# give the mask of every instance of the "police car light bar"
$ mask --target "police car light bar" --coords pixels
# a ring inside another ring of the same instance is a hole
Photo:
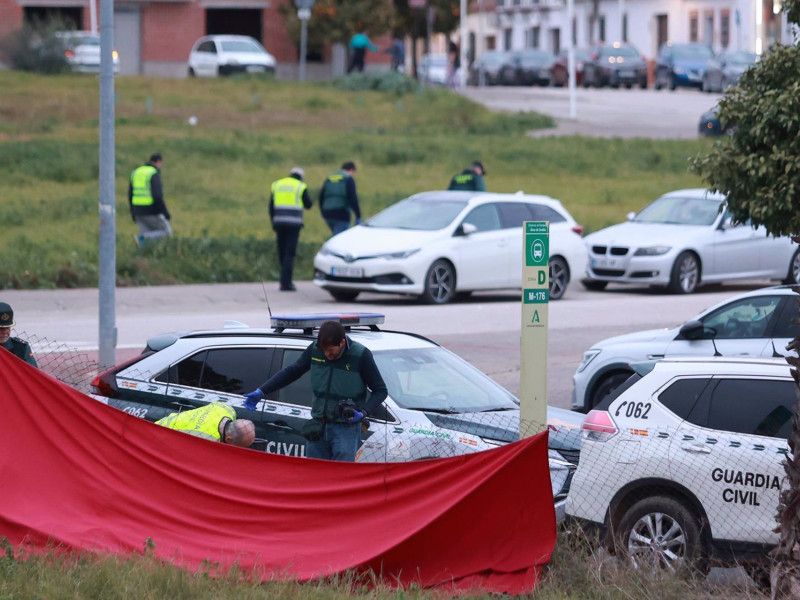
[[[280,333],[286,329],[301,329],[308,332],[319,327],[326,321],[337,321],[347,328],[354,326],[368,326],[373,330],[378,331],[377,325],[385,323],[385,315],[378,313],[353,313],[349,314],[327,313],[311,313],[309,314],[279,315],[272,316],[270,320],[271,326]]]

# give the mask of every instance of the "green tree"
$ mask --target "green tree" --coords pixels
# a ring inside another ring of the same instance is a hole
[[[710,189],[724,193],[728,198],[728,207],[737,222],[751,221],[755,225],[763,225],[772,235],[790,235],[798,243],[800,234],[800,47],[793,45],[777,45],[769,49],[755,66],[744,73],[736,86],[730,88],[719,104],[718,114],[722,125],[730,130],[730,135],[716,142],[708,154],[696,157],[691,165],[706,181]],[[777,517],[780,542],[772,554],[774,560],[771,577],[773,598],[800,598],[800,410],[796,406],[792,433],[789,440],[790,455],[784,463],[788,487],[782,492]],[[784,0],[784,9],[791,23],[800,23],[800,0]],[[788,361],[800,396],[800,359],[788,356]],[[788,350],[800,351],[800,338],[796,338],[787,346]]]

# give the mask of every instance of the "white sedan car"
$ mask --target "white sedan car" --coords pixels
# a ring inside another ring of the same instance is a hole
[[[630,213],[628,222],[603,229],[585,237],[589,260],[583,282],[588,289],[602,290],[609,282],[643,284],[666,287],[673,293],[693,293],[701,283],[716,283],[738,279],[770,279],[796,284],[800,277],[800,256],[797,245],[787,237],[771,237],[764,227],[753,227],[749,223],[734,225],[725,207],[725,197],[702,189],[688,189],[668,193],[654,201],[637,214]]]
[[[100,35],[87,31],[70,31],[56,31],[55,36],[63,46],[64,56],[72,71],[88,73],[99,73],[101,61],[100,52]],[[112,66],[114,74],[119,72],[119,56],[117,50],[112,50]]]
[[[194,44],[189,55],[188,66],[189,77],[200,76],[212,77],[230,75],[238,73],[274,73],[276,66],[276,59],[256,40],[248,36],[236,35],[209,35],[198,39]]]
[[[326,290],[338,301],[352,301],[363,291],[415,295],[425,303],[442,304],[452,301],[456,295],[482,290],[522,289],[523,226],[524,221],[548,221],[550,225],[550,299],[562,298],[573,273],[580,273],[586,261],[586,253],[581,239],[582,229],[558,200],[546,196],[476,192],[432,191],[414,195],[391,206],[362,224],[336,235],[323,245],[314,260],[314,283]]]

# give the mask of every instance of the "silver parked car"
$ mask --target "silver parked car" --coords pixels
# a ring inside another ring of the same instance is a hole
[[[725,208],[725,196],[702,189],[685,189],[671,192],[657,199],[637,214],[628,214],[628,222],[606,228],[585,237],[588,259],[583,286],[593,290],[603,290],[609,282],[648,284],[667,288],[671,293],[693,293],[699,285],[741,279],[767,279],[796,284],[800,278],[800,257],[797,246],[789,237],[770,237],[764,227],[753,227],[750,223],[734,224],[730,214]]]

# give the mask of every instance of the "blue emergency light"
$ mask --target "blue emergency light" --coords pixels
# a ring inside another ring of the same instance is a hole
[[[337,321],[347,328],[355,326],[366,326],[375,331],[380,330],[377,326],[385,322],[385,315],[378,313],[310,313],[306,314],[278,315],[271,316],[270,322],[272,327],[279,333],[287,329],[300,329],[309,334],[314,329],[318,329],[325,321]]]

